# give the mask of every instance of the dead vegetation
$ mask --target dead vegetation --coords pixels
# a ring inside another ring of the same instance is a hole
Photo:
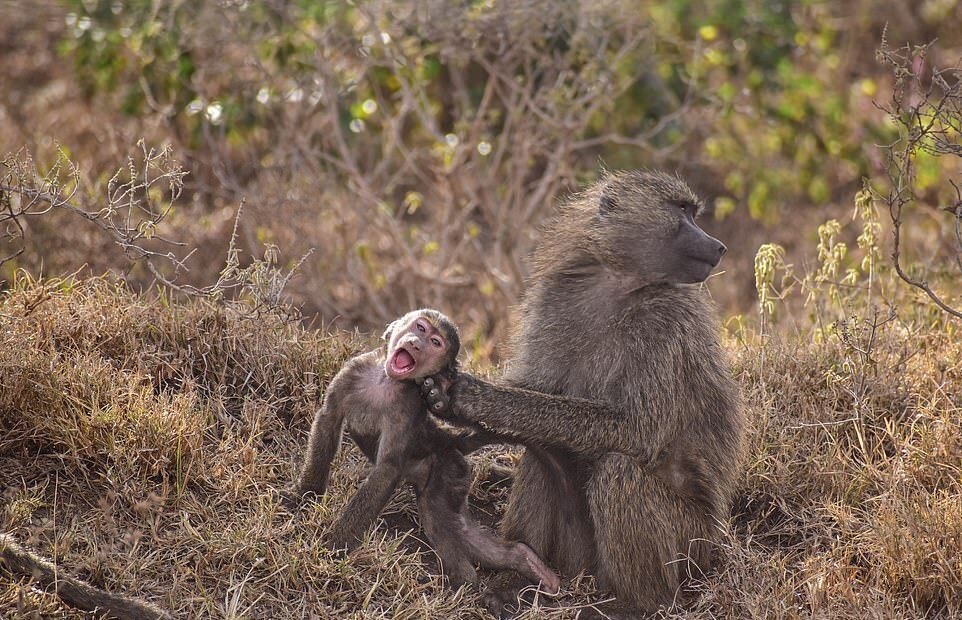
[[[359,452],[346,449],[336,463],[329,496],[294,516],[278,507],[277,492],[292,480],[310,418],[327,381],[346,357],[374,343],[348,334],[328,335],[268,317],[252,319],[204,301],[176,302],[162,295],[136,295],[104,279],[32,281],[21,277],[0,302],[0,476],[4,497],[0,528],[97,586],[141,595],[183,617],[354,617],[483,618],[475,593],[444,591],[429,550],[420,541],[411,493],[399,492],[368,541],[348,557],[333,555],[316,544],[364,472]],[[752,448],[731,534],[719,548],[723,567],[694,585],[700,594],[689,607],[666,614],[675,617],[937,617],[957,614],[962,593],[962,351],[956,325],[935,320],[923,330],[894,319],[838,324],[826,343],[746,339],[729,344],[753,420]],[[82,617],[5,573],[0,575],[0,614],[18,616],[34,613]],[[571,617],[597,597],[590,579],[575,579],[557,603],[541,598],[525,616]],[[494,523],[508,488],[477,483],[470,500],[484,522]],[[479,472],[495,458],[511,460],[512,453],[497,449],[480,457]]]
[[[878,41],[871,24],[888,16],[871,2],[827,12],[820,3],[793,8],[784,61],[760,86],[751,85],[755,67],[723,51],[772,47],[766,38],[662,14],[663,21],[616,19],[631,2],[576,3],[536,0],[453,9],[451,3],[372,2],[332,6],[328,17],[307,16],[296,3],[255,3],[276,20],[269,33],[247,3],[158,5],[142,20],[135,2],[80,29],[81,3],[20,3],[0,21],[6,88],[0,88],[0,144],[4,153],[34,153],[38,159],[5,156],[0,221],[0,277],[0,529],[93,585],[141,596],[185,618],[485,618],[475,592],[443,590],[436,561],[422,540],[410,491],[399,492],[365,544],[345,558],[317,545],[365,471],[359,452],[345,449],[336,461],[329,496],[294,515],[278,507],[277,492],[293,480],[311,417],[330,378],[346,357],[376,345],[373,338],[303,326],[281,296],[298,256],[315,247],[289,291],[305,313],[368,329],[417,304],[442,306],[463,326],[472,362],[496,360],[540,220],[559,196],[597,173],[600,158],[614,167],[663,166],[693,170],[709,197],[758,197],[751,219],[740,205],[718,235],[743,255],[726,257],[727,276],[710,283],[720,305],[755,310],[750,273],[754,255],[761,336],[736,315],[728,345],[749,409],[751,450],[718,570],[691,584],[698,597],[664,616],[692,618],[942,618],[962,615],[962,342],[959,323],[931,308],[930,296],[958,310],[959,207],[957,106],[957,65],[938,64],[931,47],[889,49],[881,73],[859,62]],[[150,63],[168,73],[131,81],[123,66],[137,72],[176,31],[177,59],[191,58],[193,74],[128,117],[116,111],[121,91],[85,92],[78,69],[56,51],[63,45],[96,51],[126,24],[150,45],[125,47],[117,84],[154,95],[182,65]],[[957,58],[957,36],[948,31],[960,4],[926,3],[927,18],[906,2],[892,4],[892,22],[920,41],[939,37],[943,57]],[[83,615],[0,568],[0,617],[79,617]],[[518,452],[497,448],[479,455],[471,503],[482,523],[497,523],[510,486],[483,481],[490,462],[512,462]],[[539,598],[522,617],[572,617],[601,597],[589,577],[574,577],[557,601]],[[692,146],[727,133],[758,150],[754,160],[729,143],[704,157]],[[712,100],[734,84],[722,115],[698,100],[697,74]],[[901,246],[904,275],[919,291],[895,282],[886,259]],[[849,198],[863,173],[889,179],[856,196],[854,219]],[[792,257],[816,242],[813,222],[829,217],[817,231],[817,260]],[[783,209],[783,225],[762,227],[754,218]],[[883,112],[872,107],[875,89],[896,96]],[[828,121],[851,94],[843,130]],[[169,144],[185,157],[190,177],[170,157]],[[59,277],[85,264],[97,277]],[[935,80],[923,61],[952,68]],[[844,60],[825,75],[826,60],[837,51]],[[887,112],[902,131],[873,122]],[[138,165],[112,177],[130,153]],[[236,223],[237,206],[247,197],[247,214]],[[886,139],[892,160],[876,152]],[[185,302],[174,290],[201,296]]]

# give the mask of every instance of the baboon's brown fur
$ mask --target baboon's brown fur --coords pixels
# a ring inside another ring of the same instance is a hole
[[[663,173],[630,172],[609,175],[567,205],[545,232],[526,291],[504,385],[494,385],[462,373],[449,390],[451,415],[513,437],[528,446],[517,470],[503,528],[505,537],[527,543],[536,553],[571,576],[585,569],[616,594],[620,604],[635,610],[651,610],[674,601],[685,578],[709,569],[712,543],[729,515],[743,441],[743,418],[737,390],[718,339],[718,326],[702,283],[726,249],[693,223],[701,204],[683,180]]]

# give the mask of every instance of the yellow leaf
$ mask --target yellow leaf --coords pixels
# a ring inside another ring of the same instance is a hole
[[[706,25],[699,28],[699,35],[703,40],[708,41],[712,41],[718,37],[718,31],[716,27],[712,25]]]

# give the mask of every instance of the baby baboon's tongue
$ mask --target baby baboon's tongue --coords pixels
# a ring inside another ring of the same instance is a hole
[[[406,371],[415,366],[415,360],[405,349],[399,349],[395,355],[394,361],[394,365],[397,370]]]

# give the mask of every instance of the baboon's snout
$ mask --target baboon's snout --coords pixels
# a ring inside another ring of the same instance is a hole
[[[727,246],[723,243],[717,240],[717,239],[715,240],[718,244],[718,255],[720,259],[723,256],[727,253]]]

